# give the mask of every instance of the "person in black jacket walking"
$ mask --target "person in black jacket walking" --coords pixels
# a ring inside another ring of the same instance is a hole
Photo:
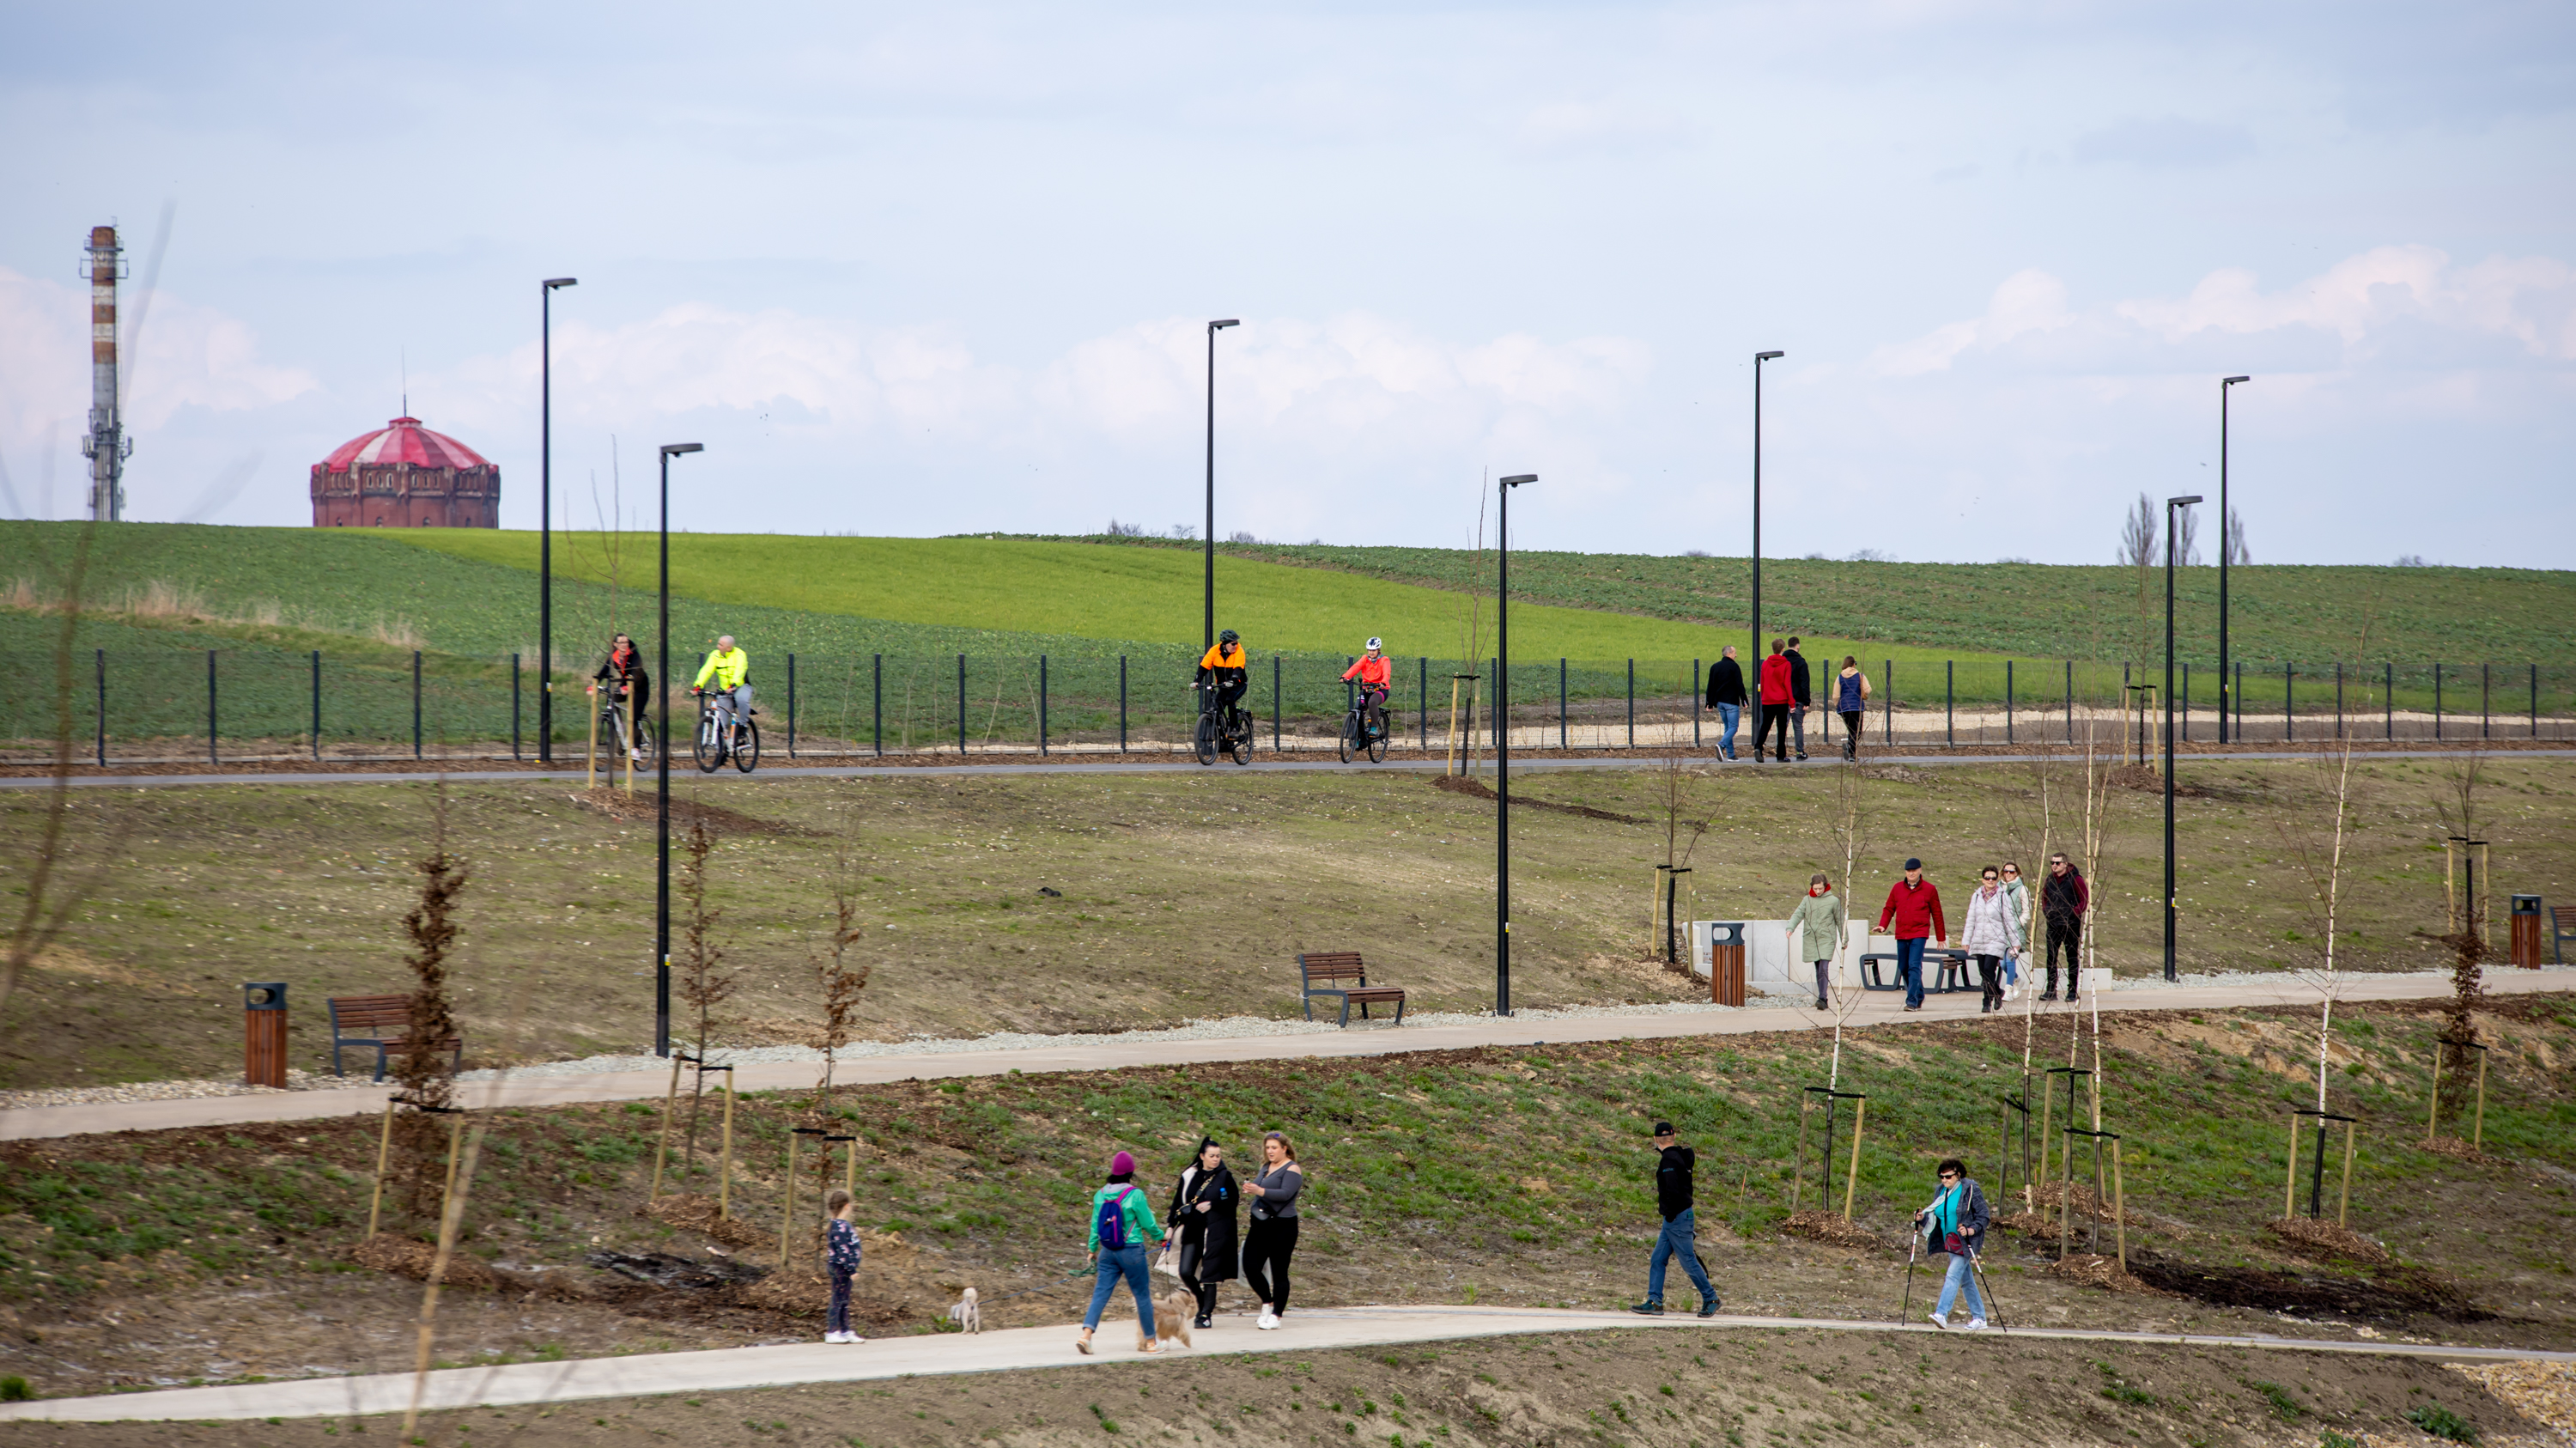
[[[1694,1183],[1695,1155],[1691,1148],[1678,1144],[1672,1123],[1663,1120],[1654,1124],[1652,1143],[1658,1152],[1657,1195],[1662,1227],[1651,1256],[1646,1300],[1629,1309],[1642,1315],[1662,1315],[1667,1263],[1677,1254],[1703,1299],[1696,1315],[1705,1318],[1716,1315],[1720,1300],[1695,1250]]]
[[[1936,1167],[1940,1191],[1933,1201],[1914,1215],[1916,1228],[1932,1234],[1931,1247],[1950,1255],[1943,1287],[1930,1319],[1935,1327],[1948,1328],[1951,1310],[1964,1285],[1971,1321],[1966,1325],[1970,1330],[1986,1329],[1985,1307],[1977,1286],[1973,1258],[1981,1251],[1983,1235],[1990,1222],[1990,1209],[1979,1185],[1967,1176],[1962,1161],[1947,1158]]]
[[[1721,659],[1710,669],[1706,702],[1719,712],[1723,730],[1718,752],[1722,760],[1736,760],[1735,741],[1746,699],[1745,679],[1733,645],[1723,647]]]
[[[1786,656],[1790,662],[1792,695],[1790,718],[1795,738],[1795,758],[1803,762],[1808,757],[1804,741],[1804,716],[1811,703],[1811,675],[1809,666],[1799,649],[1800,639],[1794,636],[1789,638]]]
[[[1204,1137],[1197,1158],[1179,1177],[1166,1218],[1170,1228],[1168,1240],[1178,1240],[1177,1272],[1182,1283],[1197,1301],[1195,1328],[1210,1328],[1219,1284],[1233,1278],[1238,1271],[1237,1218],[1238,1187],[1216,1141]]]

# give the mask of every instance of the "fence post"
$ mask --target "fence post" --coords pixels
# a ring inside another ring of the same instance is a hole
[[[217,726],[217,651],[210,648],[207,652],[207,729],[209,760],[210,765],[218,763]]]
[[[2230,715],[2229,720],[2234,729],[2228,737],[2241,744],[2245,742],[2243,717],[2244,689],[2244,662],[2240,659],[2234,663],[2234,689],[2226,697],[2233,705],[2232,714],[2223,707],[2221,713]],[[2222,679],[2223,690],[2226,681]]]
[[[1692,704],[1693,746],[1695,750],[1701,746],[1701,689],[1700,684],[1702,660],[1695,658],[1693,662]]]
[[[2015,680],[2014,663],[2009,658],[2006,662],[2006,686],[2007,742],[2008,748],[2015,743],[2014,722],[2014,684]]]
[[[97,764],[102,767],[106,766],[107,706],[106,673],[104,659],[104,648],[96,649],[97,724],[96,743]],[[2535,665],[2535,718],[2536,722],[2536,669]]]
[[[512,672],[512,754],[514,761],[521,757],[520,729],[521,711],[521,689],[520,672],[521,656],[515,653],[511,656]]]
[[[1119,749],[1122,754],[1128,751],[1128,657],[1122,654],[1119,658]]]
[[[412,652],[413,696],[413,727],[415,760],[423,757],[422,696],[422,651],[416,649]]]
[[[1635,661],[1631,657],[1627,662],[1627,747],[1633,750],[1635,745]]]
[[[796,655],[791,652],[786,655],[787,675],[787,751],[791,761],[796,758],[797,736],[797,684]]]
[[[1042,653],[1039,657],[1037,715],[1039,752],[1042,758],[1048,755],[1048,656]]]
[[[1894,691],[1893,682],[1893,659],[1883,660],[1883,744],[1892,745],[1892,707]]]
[[[2481,739],[2491,738],[2491,664],[2481,662]]]
[[[1418,713],[1419,747],[1427,756],[1428,744],[1427,734],[1428,725],[1427,656],[1418,656],[1418,692],[1419,704]]]
[[[2335,667],[2336,720],[2334,737],[2339,740],[2345,737],[2345,707],[2344,666],[2338,661]]]
[[[1281,750],[1281,708],[1282,668],[1281,655],[1274,653],[1274,741],[1273,748],[1275,754]]]
[[[1955,748],[1955,660],[1945,660],[1945,747]]]
[[[2074,699],[2073,660],[2065,660],[2066,744],[2071,747],[2074,741],[2073,728]]]
[[[2536,740],[2539,736],[2537,724],[2537,705],[2538,695],[2536,662],[2529,664],[2530,674],[2530,736]],[[101,716],[103,721],[104,711],[102,706]]]
[[[2434,690],[2433,707],[2433,728],[2434,738],[2437,742],[2442,739],[2442,717],[2443,709],[2441,665],[2438,660],[2433,665],[2432,673]]]
[[[1568,749],[1568,728],[1567,724],[1568,702],[1568,669],[1566,657],[1560,656],[1559,701],[1560,751]],[[2536,701],[2536,683],[2534,696]]]
[[[2294,737],[2294,678],[2293,665],[2284,662],[2284,697],[2285,721],[2284,742],[2288,744]]]
[[[311,651],[311,726],[313,758],[318,762],[321,730],[321,655],[319,649]]]
[[[2385,712],[2385,738],[2393,742],[2393,660],[2384,660],[2384,679],[2383,700]]]
[[[2181,666],[2181,677],[2180,698],[2176,701],[2179,707],[2178,721],[2179,737],[2181,742],[2189,743],[2190,665],[2185,661]]]
[[[882,737],[882,653],[873,655],[872,672],[872,747],[875,756],[881,758],[883,754]]]
[[[957,656],[958,746],[961,756],[968,752],[967,737],[967,709],[966,698],[967,656],[962,653]]]

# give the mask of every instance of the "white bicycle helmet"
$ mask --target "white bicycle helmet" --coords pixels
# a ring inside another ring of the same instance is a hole
[[[1370,651],[1380,651],[1383,647],[1382,638],[1372,637],[1367,640],[1366,648]]]

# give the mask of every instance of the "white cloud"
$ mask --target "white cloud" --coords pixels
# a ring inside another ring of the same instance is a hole
[[[2050,330],[2064,326],[2073,319],[2067,308],[2065,283],[2047,272],[2029,268],[2007,278],[1993,293],[1986,313],[1979,318],[1948,324],[1914,340],[1880,347],[1870,356],[1870,369],[1884,376],[1903,377],[1948,369],[1957,356],[1973,347],[1992,349],[2028,332]]]
[[[237,413],[264,408],[304,395],[320,385],[306,370],[261,361],[257,336],[248,325],[228,315],[161,292],[143,312],[138,291],[127,287],[120,299],[122,319],[130,334],[139,313],[143,318],[138,351],[129,360],[125,407],[129,432],[165,426],[184,407]],[[47,281],[0,267],[0,445],[17,454],[54,429],[58,440],[74,439],[85,429],[91,395],[87,288]]]

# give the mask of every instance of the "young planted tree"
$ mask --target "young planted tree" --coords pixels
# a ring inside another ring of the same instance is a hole
[[[1844,904],[1842,915],[1847,922],[1856,906],[1854,876],[1858,857],[1867,847],[1871,821],[1866,787],[1868,779],[1855,760],[1847,759],[1835,767],[1832,823],[1837,843],[1841,845],[1845,863],[1837,887]],[[1866,996],[1865,988],[1856,980],[1846,982],[1830,971],[1828,1005],[1832,1015],[1833,1037],[1827,1089],[1838,1089],[1840,1047],[1846,1022]]]
[[[705,1063],[713,1034],[715,1008],[732,996],[740,986],[737,974],[723,969],[726,953],[714,934],[723,914],[708,903],[709,863],[716,842],[702,813],[692,810],[688,831],[683,840],[683,864],[679,886],[683,910],[683,933],[678,954],[676,987],[683,1003],[694,1014],[692,1056]],[[682,1162],[683,1175],[694,1165],[694,1144],[702,1115],[704,1072],[696,1072]]]
[[[823,1054],[823,1070],[817,1089],[818,1109],[829,1113],[836,1053],[853,1039],[856,1008],[870,977],[872,965],[849,963],[849,948],[864,935],[858,924],[857,865],[845,831],[836,833],[832,870],[833,922],[822,943],[810,956],[819,990],[820,1014],[814,1044]]]
[[[1672,916],[1678,901],[1677,872],[1686,871],[1697,843],[1713,822],[1699,813],[1691,793],[1706,776],[1679,755],[1667,757],[1660,771],[1660,803],[1665,819],[1665,849],[1652,916],[1662,926],[1662,934],[1649,942],[1649,956],[1664,952],[1681,923]],[[1677,962],[1686,975],[1694,966],[1686,960]]]
[[[2316,1067],[2316,1111],[2326,1111],[2333,1008],[2340,990],[2336,955],[2341,877],[2347,843],[2354,824],[2358,790],[2352,737],[2347,733],[2330,753],[2313,757],[2306,767],[2330,810],[2322,822],[2302,808],[2283,811],[2276,820],[2289,856],[2309,886],[2308,910],[2311,946],[2318,964],[2304,973],[2321,994],[2321,1008]],[[2364,708],[2370,700],[2365,687]]]
[[[448,960],[460,933],[455,914],[470,875],[466,863],[450,851],[447,840],[449,799],[444,779],[434,787],[430,852],[413,863],[420,880],[416,902],[401,922],[410,949],[404,960],[414,977],[404,1050],[396,1056],[394,1070],[406,1108],[395,1120],[402,1188],[399,1199],[413,1221],[429,1220],[443,1211],[452,1133],[440,1118],[453,1108],[455,1093],[453,1043],[458,1034],[448,991]]]
[[[2474,871],[2475,848],[2464,844],[2461,854],[2473,862],[2465,899],[2459,900],[2444,941],[2453,949],[2453,992],[2440,1038],[2442,1056],[2437,1068],[2441,1076],[2458,1081],[2472,1065],[2471,1054],[2478,1042],[2473,1013],[2483,990],[2483,964],[2490,954],[2484,926],[2483,898],[2489,883]],[[2435,810],[2448,836],[2458,841],[2477,841],[2487,822],[2479,794],[2483,781],[2483,752],[2473,749],[2451,760],[2441,773],[2434,797]],[[2459,1110],[2460,1094],[2453,1093],[2452,1111]]]
[[[2021,1075],[2024,1100],[2029,1099],[2034,1064],[2036,1008],[2040,992],[2030,977],[2035,970],[2034,951],[2045,951],[2041,898],[2048,878],[2048,861],[2055,851],[2055,812],[2062,787],[2063,762],[2056,744],[2042,736],[2029,745],[2025,763],[2031,786],[2026,794],[2008,792],[2002,796],[2008,836],[2017,841],[2027,863],[2022,866],[2029,898],[2020,927],[2025,948],[2020,968],[2024,977],[2025,1035]]]

